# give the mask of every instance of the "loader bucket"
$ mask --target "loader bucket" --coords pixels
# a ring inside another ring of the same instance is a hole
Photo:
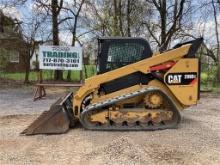
[[[41,114],[33,123],[24,130],[21,134],[29,135],[42,134],[59,134],[67,132],[69,129],[69,127],[74,125],[76,121],[72,113],[72,101],[73,93],[71,92],[64,97],[59,99],[50,107],[49,111],[46,111]]]

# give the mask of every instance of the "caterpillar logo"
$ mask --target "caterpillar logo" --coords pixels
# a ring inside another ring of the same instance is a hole
[[[197,80],[197,73],[195,72],[191,72],[193,73],[171,73],[167,74],[165,78],[165,82],[169,85],[187,85],[194,84]]]
[[[169,75],[168,78],[168,82],[169,84],[174,83],[181,83],[181,81],[182,75]]]

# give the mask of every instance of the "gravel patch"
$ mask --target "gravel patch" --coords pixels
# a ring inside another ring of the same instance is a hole
[[[56,89],[51,88],[48,90],[47,88],[47,95],[45,99],[44,98],[40,100],[34,101],[33,100],[34,92],[34,88],[32,87],[20,87],[22,86],[15,88],[10,88],[0,89],[0,116],[8,115],[23,114],[39,114],[44,111],[49,109],[50,105],[54,103],[58,98],[64,95],[67,91],[66,89],[62,89],[58,91],[56,91]]]

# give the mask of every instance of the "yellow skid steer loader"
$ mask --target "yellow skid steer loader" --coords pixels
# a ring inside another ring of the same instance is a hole
[[[180,111],[192,105],[197,104],[199,97],[199,92],[200,70],[199,59],[194,56],[204,39],[200,38],[187,42],[178,44],[169,50],[153,54],[151,49],[147,41],[141,38],[108,38],[98,38],[98,74],[85,80],[84,84],[75,94],[71,93],[60,99],[50,107],[50,110],[45,112],[26,129],[22,133],[27,135],[40,134],[58,134],[66,132],[78,122],[80,122],[84,128],[92,130],[155,130],[176,128],[180,122]]]

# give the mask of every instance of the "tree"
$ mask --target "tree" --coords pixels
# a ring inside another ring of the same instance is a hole
[[[147,4],[153,5],[154,9],[151,9],[156,11],[156,13],[154,13],[154,18],[149,21],[143,23],[146,25],[148,31],[155,42],[157,43],[161,50],[166,50],[169,45],[171,41],[174,36],[178,32],[184,27],[183,23],[184,17],[186,17],[188,13],[190,10],[190,2],[185,0],[176,0],[172,1],[158,0],[146,0]],[[156,17],[158,13],[159,21],[156,21]]]
[[[128,37],[131,37],[131,26],[130,28],[131,24],[131,8],[133,2],[135,2],[131,0],[127,0],[127,33]]]
[[[53,41],[53,45],[59,45],[59,28],[58,17],[62,8],[63,4],[63,0],[60,0],[60,3],[58,3],[58,0],[51,0],[51,4],[52,20],[52,29]],[[54,79],[57,80],[61,80],[63,79],[63,75],[62,71],[58,70],[55,71]]]
[[[211,1],[213,9],[213,14],[215,25],[216,40],[217,44],[216,47],[217,45],[217,55],[216,58],[217,56],[217,61],[219,61],[219,56],[220,50],[219,52],[220,46],[219,35],[218,28],[218,24],[217,13],[215,4],[214,0]],[[220,81],[220,76],[219,79]]]
[[[148,15],[150,15],[150,6],[146,5],[143,0],[113,0],[115,1],[107,0],[103,1],[97,0],[91,0],[87,8],[86,14],[88,22],[87,27],[88,28],[96,35],[101,36],[127,36],[129,37],[134,36],[138,36],[142,34],[143,34],[142,24],[143,20],[148,19]]]
[[[50,19],[51,17],[51,22],[48,23],[50,24],[52,29],[51,28],[52,35],[53,45],[59,45],[59,20],[60,22],[62,18],[60,18],[62,7],[63,9],[63,0],[36,0],[35,4],[41,14],[42,14],[46,17],[47,15]],[[54,80],[62,80],[63,78],[63,72],[59,70],[55,70],[54,75]]]
[[[216,6],[215,3],[219,3],[218,6],[219,4],[220,6],[220,1],[216,2],[214,0],[210,1],[212,2],[213,12],[214,19],[215,25],[216,43],[217,41],[216,48],[217,46],[216,50],[216,54],[218,55],[216,55],[218,63],[217,68],[216,80],[219,81],[220,81],[220,65],[219,61],[220,51],[220,45],[219,34],[218,30],[219,26],[217,16]]]
[[[22,36],[25,42],[25,49],[24,51],[28,52],[26,53],[26,57],[22,59],[25,59],[25,74],[26,72],[25,77],[24,83],[29,83],[30,64],[30,61],[34,54],[37,47],[39,43],[38,40],[39,40],[41,36],[40,37],[41,32],[45,29],[44,26],[43,26],[46,20],[47,16],[43,16],[42,18],[39,14],[32,12],[28,18],[26,18],[22,24]],[[41,43],[43,41],[42,37],[41,39]]]
[[[66,25],[68,30],[71,32],[72,36],[72,41],[71,45],[74,46],[77,39],[76,32],[77,34],[77,28],[80,15],[80,13],[82,9],[83,5],[85,2],[85,0],[80,0],[82,1],[75,1],[71,3],[66,3],[64,8],[63,6],[63,8],[65,12],[66,16],[59,22],[60,24],[64,22]],[[72,71],[68,70],[67,79],[69,82],[71,79],[71,72]],[[82,72],[81,74],[81,80],[82,78]]]

